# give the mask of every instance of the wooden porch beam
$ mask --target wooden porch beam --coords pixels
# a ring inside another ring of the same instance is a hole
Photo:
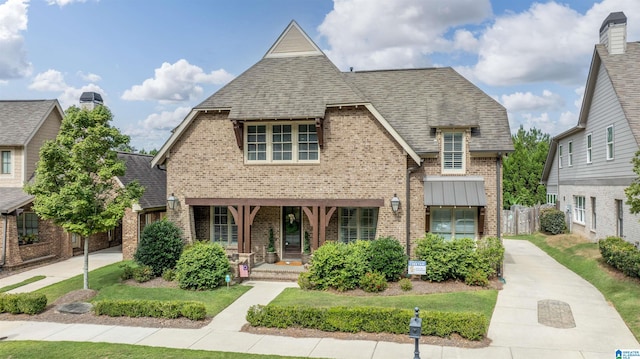
[[[384,199],[298,199],[276,198],[185,198],[185,204],[192,206],[235,206],[239,205],[262,206],[273,206],[278,207],[282,206],[303,207],[319,206],[332,207],[384,207]]]
[[[320,231],[318,241],[316,244],[317,246],[316,248],[324,244],[326,240],[326,229],[328,226],[331,219],[337,208],[338,207],[331,207],[327,212],[326,207],[322,206],[320,208]]]

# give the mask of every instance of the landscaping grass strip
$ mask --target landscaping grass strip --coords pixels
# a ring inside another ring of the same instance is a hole
[[[0,346],[0,351],[2,358],[38,358],[57,359],[80,358],[95,358],[126,359],[130,358],[143,359],[154,359],[158,358],[169,359],[269,359],[304,359],[300,357],[269,355],[264,355],[185,349],[179,349],[122,344],[55,341],[57,342],[41,341],[1,341]]]
[[[8,292],[9,291],[26,285],[43,279],[47,277],[43,275],[38,275],[25,280],[21,282],[10,285],[0,288],[0,293]]]
[[[640,300],[640,281],[632,278],[612,275],[605,268],[609,266],[604,262],[599,254],[597,243],[586,242],[586,239],[579,242],[564,241],[558,236],[550,237],[537,233],[532,235],[515,236],[514,239],[525,239],[536,245],[560,263],[576,273],[596,287],[608,301],[612,303],[635,337],[640,340]]]

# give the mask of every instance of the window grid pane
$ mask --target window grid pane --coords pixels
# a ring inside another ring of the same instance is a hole
[[[575,196],[574,199],[574,220],[577,222],[581,223],[585,223],[585,197],[583,196]]]
[[[613,127],[611,127],[613,126],[607,127],[606,131],[607,149],[607,159],[609,160],[614,158],[614,146],[613,148],[614,142]]]
[[[443,169],[463,169],[463,133],[443,133]]]
[[[272,150],[272,157],[274,161],[292,161],[292,125],[274,125],[272,128],[273,133],[272,136],[273,149]]]
[[[247,150],[248,160],[255,161],[263,161],[267,159],[266,156],[267,143],[266,142],[266,125],[258,125],[256,126],[248,126],[247,131]]]
[[[340,241],[346,243],[357,240],[357,228],[358,224],[357,217],[357,208],[342,208],[340,218]]]
[[[587,145],[587,163],[591,163],[592,161],[592,135],[590,134],[588,134],[586,139]]]
[[[318,143],[316,129],[315,124],[311,124],[307,125],[298,125],[298,156],[299,160],[318,160]]]
[[[237,226],[234,221],[232,214],[228,211],[227,207],[214,207],[213,230],[213,235],[212,242],[221,244],[224,247],[231,246],[237,243]]]
[[[1,154],[1,162],[0,173],[5,174],[10,174],[11,172],[11,151],[2,151]]]

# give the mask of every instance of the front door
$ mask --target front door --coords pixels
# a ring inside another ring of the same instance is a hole
[[[283,207],[282,226],[282,230],[284,242],[283,260],[299,260],[301,256],[302,220],[301,211],[301,207]]]

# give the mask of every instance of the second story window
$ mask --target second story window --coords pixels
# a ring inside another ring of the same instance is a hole
[[[1,151],[0,156],[0,174],[11,174],[12,172],[12,160],[11,151]]]
[[[610,126],[606,128],[606,160],[610,160],[614,159],[614,130],[613,126]]]
[[[463,132],[443,132],[442,163],[442,169],[443,173],[459,173],[464,172],[464,137]]]
[[[571,166],[572,166],[573,162],[573,150],[572,141],[569,141],[568,144],[568,165]]]
[[[561,168],[563,167],[563,145],[559,145],[558,148],[558,167]]]
[[[319,150],[318,139],[315,124],[311,123],[298,123],[297,122],[284,124],[276,123],[271,123],[247,126],[245,146],[245,158],[248,163],[300,163],[308,162],[313,163],[319,161]]]

